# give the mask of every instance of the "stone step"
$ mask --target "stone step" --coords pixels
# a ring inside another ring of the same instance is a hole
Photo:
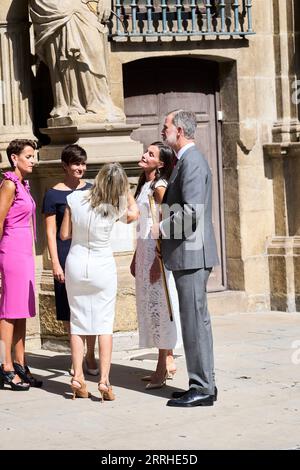
[[[248,302],[246,293],[243,291],[231,291],[227,290],[225,291],[208,293],[208,305],[209,311],[211,315],[220,315],[232,313],[239,313],[248,311]]]

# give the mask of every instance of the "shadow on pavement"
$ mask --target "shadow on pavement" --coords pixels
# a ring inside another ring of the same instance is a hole
[[[49,393],[63,396],[68,399],[72,397],[69,385],[71,378],[68,373],[71,365],[71,358],[69,354],[62,354],[51,356],[42,355],[30,352],[26,354],[28,364],[30,368],[35,369],[34,376],[43,380],[43,385],[42,390]],[[112,363],[110,377],[111,384],[116,387],[124,388],[149,395],[161,396],[170,399],[172,392],[181,390],[173,385],[176,380],[167,380],[166,385],[159,389],[145,390],[146,383],[141,380],[142,377],[150,374],[153,370],[133,366],[125,364]],[[99,377],[86,374],[85,377],[88,382],[98,383]],[[67,376],[67,383],[61,382],[59,379]],[[44,371],[44,374],[39,375],[37,370]]]

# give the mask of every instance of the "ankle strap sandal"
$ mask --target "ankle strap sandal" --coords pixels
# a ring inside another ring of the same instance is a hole
[[[15,371],[24,382],[28,384],[32,387],[38,388],[42,387],[43,383],[41,380],[38,380],[34,377],[32,375],[27,365],[23,366],[15,362],[14,363],[14,369]]]
[[[13,381],[16,375],[15,371],[4,371],[3,366],[3,364],[0,368],[0,389],[4,389],[4,385],[6,385],[10,386],[13,391],[24,391],[29,390],[30,386],[28,383],[24,383],[23,380],[18,381],[20,382],[15,382]]]

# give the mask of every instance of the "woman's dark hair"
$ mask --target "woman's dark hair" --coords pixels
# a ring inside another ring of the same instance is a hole
[[[160,161],[164,163],[164,166],[159,169],[156,173],[155,177],[151,184],[151,189],[154,189],[156,182],[160,179],[165,179],[167,182],[175,165],[176,156],[172,148],[160,141],[156,141],[149,145],[158,147],[159,151],[159,157]],[[144,170],[139,179],[134,197],[137,198],[139,195],[142,187],[146,181],[146,176]]]
[[[87,155],[85,150],[83,148],[76,144],[70,144],[72,145],[67,145],[62,151],[61,157],[61,161],[67,165],[67,166],[75,163],[85,163],[87,159]]]
[[[11,157],[13,154],[18,155],[23,151],[26,146],[30,146],[34,150],[36,150],[36,145],[34,141],[27,139],[13,139],[9,144],[6,150],[9,162],[12,168],[14,168],[14,165]]]

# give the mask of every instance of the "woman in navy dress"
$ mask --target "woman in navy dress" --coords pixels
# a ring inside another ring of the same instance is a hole
[[[69,334],[70,332],[70,310],[65,285],[65,263],[71,244],[71,240],[62,241],[59,235],[66,205],[67,196],[71,194],[73,191],[89,189],[92,185],[82,179],[85,173],[87,156],[85,150],[77,144],[67,146],[62,150],[61,159],[65,175],[64,179],[46,192],[43,203],[43,212],[45,216],[46,230],[48,247],[52,263],[52,267],[54,279],[55,300],[57,320],[63,321]],[[87,339],[87,351],[85,361],[86,372],[96,376],[99,373],[95,359],[94,353],[95,341],[95,336],[89,336]]]

